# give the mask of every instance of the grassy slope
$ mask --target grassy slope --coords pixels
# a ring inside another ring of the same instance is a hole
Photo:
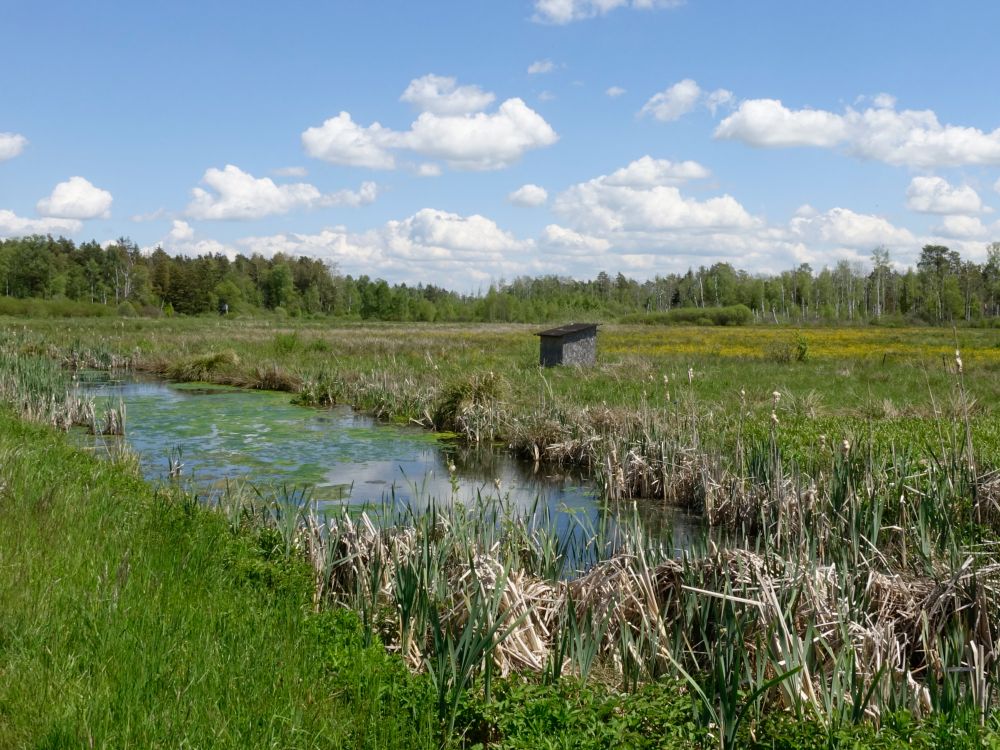
[[[434,747],[433,718],[425,709],[421,684],[411,679],[398,662],[373,649],[363,649],[337,615],[308,616],[311,580],[304,566],[271,557],[267,535],[234,537],[219,517],[192,506],[171,501],[113,465],[72,450],[59,435],[21,424],[3,413],[0,424],[0,748],[115,747],[284,747]]]

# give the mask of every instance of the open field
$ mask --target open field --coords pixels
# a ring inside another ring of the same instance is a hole
[[[234,529],[250,518],[289,560],[311,565],[311,603],[324,612],[346,607],[359,615],[362,642],[380,642],[425,678],[423,700],[440,737],[519,744],[493,711],[509,690],[546,700],[576,681],[624,696],[662,688],[691,712],[673,717],[662,747],[713,742],[726,748],[746,746],[764,734],[791,747],[886,746],[907,740],[929,746],[984,747],[995,725],[1000,599],[1000,490],[996,404],[997,333],[973,330],[953,332],[935,330],[606,327],[597,368],[538,370],[532,328],[384,326],[331,328],[312,324],[275,328],[269,321],[176,321],[90,321],[55,327],[45,322],[7,328],[0,393],[24,415],[59,425],[76,420],[61,414],[58,376],[44,362],[80,367],[128,367],[176,378],[280,389],[306,404],[351,403],[387,418],[453,431],[471,443],[497,440],[540,462],[579,464],[591,471],[618,518],[611,529],[583,527],[562,540],[542,520],[516,516],[494,501],[415,512],[317,518],[287,499],[232,498],[218,508]],[[677,559],[669,538],[648,534],[640,519],[659,498],[704,513],[714,528]],[[676,732],[689,720],[693,734]]]

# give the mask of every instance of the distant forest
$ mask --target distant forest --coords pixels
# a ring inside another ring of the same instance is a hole
[[[869,264],[843,262],[816,270],[805,264],[776,275],[753,274],[722,263],[640,281],[603,272],[586,282],[556,275],[499,281],[476,295],[460,294],[432,284],[390,284],[376,277],[342,275],[335,266],[307,257],[240,255],[231,260],[224,255],[172,256],[160,249],[145,255],[134,242],[124,238],[109,246],[48,236],[30,236],[0,241],[0,313],[32,313],[31,305],[17,305],[16,300],[50,300],[38,310],[59,309],[59,314],[188,315],[223,313],[235,315],[266,311],[294,316],[313,315],[396,321],[540,322],[585,317],[609,319],[635,313],[660,313],[681,308],[711,308],[745,305],[755,320],[777,322],[857,322],[881,319],[932,323],[991,322],[1000,316],[1000,241],[988,245],[986,263],[965,262],[957,252],[936,244],[923,247],[916,268],[895,271],[885,248],[874,249]]]

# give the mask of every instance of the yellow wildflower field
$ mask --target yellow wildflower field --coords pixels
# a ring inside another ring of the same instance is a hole
[[[675,356],[714,356],[726,358],[771,359],[801,355],[811,360],[881,360],[953,358],[957,347],[965,361],[1000,362],[1000,331],[971,329],[847,327],[832,328],[744,327],[716,327],[606,326],[602,332],[600,347],[604,355]]]

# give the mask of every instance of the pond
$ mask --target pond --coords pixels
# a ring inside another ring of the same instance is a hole
[[[81,373],[81,389],[95,398],[99,415],[111,404],[126,404],[126,437],[129,446],[138,453],[143,474],[153,481],[166,479],[171,461],[182,463],[182,477],[206,497],[220,492],[233,480],[247,479],[259,487],[306,488],[319,509],[392,500],[400,504],[425,505],[429,500],[473,502],[479,494],[502,497],[507,505],[523,510],[547,509],[561,527],[570,512],[596,519],[599,513],[599,491],[582,476],[521,460],[500,449],[470,450],[419,427],[383,423],[343,405],[323,410],[292,405],[289,394],[201,384],[178,384],[136,377],[112,377],[104,373]],[[696,518],[670,512],[669,524],[674,526],[675,540],[701,524]],[[87,435],[85,439],[100,450],[120,439]]]

